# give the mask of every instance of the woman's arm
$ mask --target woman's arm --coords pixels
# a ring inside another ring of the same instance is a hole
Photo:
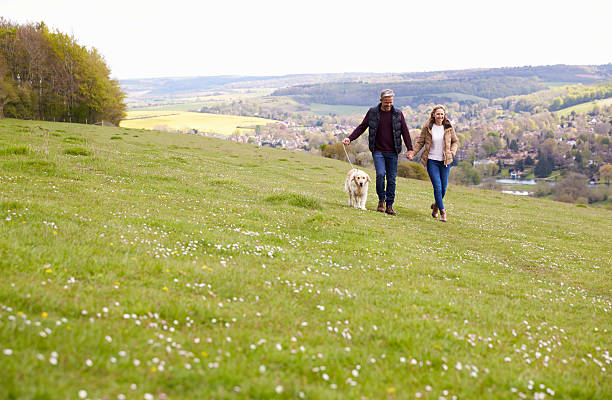
[[[413,150],[414,154],[417,154],[422,147],[423,147],[425,140],[426,127],[423,127],[421,131],[420,135],[413,146]]]
[[[458,147],[458,139],[455,133],[454,128],[451,128],[451,146],[450,150],[453,156],[453,158],[456,154]]]

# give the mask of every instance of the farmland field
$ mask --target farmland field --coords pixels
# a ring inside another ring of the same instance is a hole
[[[595,105],[603,106],[607,106],[612,105],[612,98],[606,98],[608,99],[595,100],[590,102],[579,104],[556,111],[557,114],[564,116],[570,115],[573,111],[577,113],[586,113],[592,110]]]
[[[160,105],[155,105],[143,107],[135,107],[129,108],[128,112],[153,111],[189,111],[198,110],[202,107],[206,105],[206,103],[200,102],[187,102],[182,103],[172,103]]]
[[[177,130],[196,129],[201,132],[214,133],[222,135],[230,135],[237,130],[241,132],[252,132],[256,125],[265,125],[269,123],[275,123],[276,121],[262,118],[238,116],[202,113],[182,111],[169,111],[156,110],[154,111],[132,111],[128,112],[127,118],[121,121],[120,127],[136,129],[160,129],[164,126],[168,128]]]

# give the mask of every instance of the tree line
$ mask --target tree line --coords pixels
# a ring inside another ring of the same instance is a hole
[[[546,85],[533,78],[529,78],[509,76],[501,77],[473,77],[450,78],[442,80],[414,81],[376,83],[356,82],[331,83],[295,86],[276,90],[272,96],[290,96],[298,101],[306,103],[342,104],[347,105],[370,105],[378,99],[381,90],[389,86],[393,87],[396,99],[396,103],[413,107],[423,104],[442,101],[446,102],[458,96],[463,98],[458,101],[472,103],[486,99],[492,99],[522,94],[526,94],[545,89]]]
[[[612,82],[605,82],[591,85],[570,85],[558,88],[536,92],[531,94],[517,96],[513,96],[502,99],[497,99],[492,103],[501,105],[505,109],[516,112],[527,112],[531,113],[540,112],[544,110],[553,111],[557,111],[572,106],[583,103],[612,97]]]
[[[57,31],[52,31],[43,23],[16,24],[0,17],[0,116],[24,119],[32,119],[87,123],[106,121],[116,124],[125,116],[126,106],[124,102],[125,95],[121,90],[118,81],[110,78],[110,71],[105,62],[103,57],[95,48],[89,49],[78,44],[74,37]]]

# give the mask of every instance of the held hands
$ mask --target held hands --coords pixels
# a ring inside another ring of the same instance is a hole
[[[414,158],[414,152],[411,150],[406,152],[406,156],[409,160],[413,160]]]
[[[350,145],[350,139],[348,138],[344,138],[342,141],[343,144],[347,146]]]

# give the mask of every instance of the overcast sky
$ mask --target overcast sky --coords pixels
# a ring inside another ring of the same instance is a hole
[[[104,56],[115,78],[222,75],[274,75],[333,72],[408,72],[487,67],[564,64],[603,64],[612,62],[612,0],[514,0],[510,1],[478,0],[397,1],[325,0],[292,1],[288,0],[218,0],[214,1],[108,0],[0,0],[0,16],[18,23],[45,21],[48,26],[73,35],[80,44],[98,49]]]

